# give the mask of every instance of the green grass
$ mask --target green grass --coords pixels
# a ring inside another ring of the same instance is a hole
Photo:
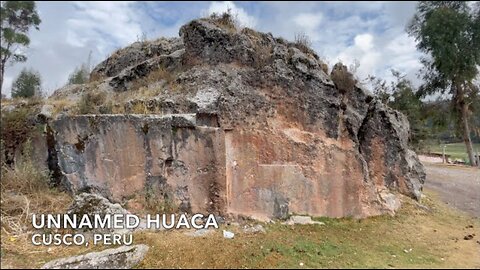
[[[443,148],[443,146],[446,146],[445,151],[446,154],[451,156],[451,158],[456,159],[461,159],[467,161],[468,159],[468,155],[466,149],[466,147],[464,143],[454,143],[450,144],[444,144],[428,146],[431,153],[435,153],[442,154]],[[479,152],[480,154],[480,144],[476,143],[478,144],[473,144],[474,152]]]

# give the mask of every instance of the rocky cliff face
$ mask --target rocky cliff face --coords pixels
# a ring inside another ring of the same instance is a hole
[[[67,185],[72,192],[97,191],[116,201],[127,201],[136,196],[153,196],[160,201],[169,200],[183,211],[244,215],[259,218],[284,218],[290,213],[337,217],[362,217],[394,212],[399,205],[397,193],[419,199],[425,174],[416,154],[408,148],[409,126],[405,116],[383,105],[355,83],[349,76],[338,76],[344,67],[337,64],[330,75],[326,73],[325,64],[310,50],[304,46],[249,29],[238,30],[220,19],[193,20],[180,29],[180,38],[162,39],[144,44],[137,43],[119,51],[98,65],[92,73],[93,82],[88,86],[113,96],[120,92],[136,91],[135,86],[141,80],[147,88],[156,87],[160,91],[153,97],[136,97],[122,104],[126,111],[139,102],[155,114],[146,115],[116,114],[61,116],[49,122],[54,133],[58,164]],[[70,95],[68,91],[60,90],[54,96]]]

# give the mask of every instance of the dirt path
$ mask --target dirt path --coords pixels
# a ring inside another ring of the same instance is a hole
[[[438,164],[424,162],[426,170],[427,176],[425,188],[437,192],[442,200],[453,207],[466,212],[475,217],[480,217],[480,170],[475,168],[470,168],[462,166],[458,166]]]

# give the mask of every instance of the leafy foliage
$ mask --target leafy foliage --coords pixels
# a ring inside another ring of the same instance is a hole
[[[12,84],[12,97],[19,97],[28,98],[36,96],[39,97],[41,96],[41,78],[38,72],[33,70],[23,69],[15,80]]]
[[[88,67],[84,64],[83,64],[79,67],[75,68],[75,70],[69,75],[68,82],[69,85],[74,84],[83,84],[88,82],[89,80],[89,74],[90,72]]]
[[[83,84],[89,82],[90,78],[91,66],[90,67],[91,60],[91,56],[92,52],[90,51],[87,62],[86,63],[82,63],[80,66],[75,68],[75,69],[69,76],[67,84],[69,85],[76,84]]]
[[[2,64],[4,58],[12,57],[16,61],[25,61],[26,57],[15,52],[15,45],[21,45],[25,46],[29,45],[30,40],[27,34],[31,26],[38,30],[41,21],[36,10],[35,1],[2,1],[0,10],[1,22],[2,44],[1,48],[2,60]]]
[[[478,68],[480,64],[480,14],[477,3],[474,9],[465,1],[454,2],[450,1],[422,1],[418,3],[417,11],[407,29],[408,33],[416,39],[418,49],[427,55],[421,60],[424,66],[423,75],[425,82],[420,89],[419,93],[423,96],[439,93],[449,93],[452,97],[452,107],[457,119],[457,124],[463,128],[463,134],[470,160],[474,160],[469,126],[471,111],[470,105],[478,94],[479,86],[473,83],[479,73]]]
[[[34,1],[1,1],[0,10],[0,21],[1,19],[0,30],[1,35],[0,58],[1,71],[0,76],[0,92],[6,64],[10,61],[15,62],[25,62],[27,58],[20,50],[21,48],[29,45],[30,40],[27,34],[30,28],[33,27],[38,30],[41,21],[36,10],[36,6]]]

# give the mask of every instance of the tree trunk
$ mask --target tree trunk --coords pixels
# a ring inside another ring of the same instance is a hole
[[[4,63],[0,63],[0,97],[2,93],[2,90],[4,76],[4,72],[5,70],[4,65],[5,67]]]
[[[467,151],[471,166],[476,166],[476,160],[474,156],[473,147],[472,142],[470,136],[470,132],[468,120],[468,110],[467,103],[463,102],[461,110],[461,119],[463,127],[463,134],[464,140],[467,150]]]
[[[463,133],[463,137],[466,147],[471,166],[476,166],[476,160],[474,157],[473,147],[472,142],[470,136],[470,132],[468,118],[468,103],[466,102],[463,90],[460,84],[456,83],[457,101],[456,99],[457,104],[460,114],[460,121],[462,125]]]

